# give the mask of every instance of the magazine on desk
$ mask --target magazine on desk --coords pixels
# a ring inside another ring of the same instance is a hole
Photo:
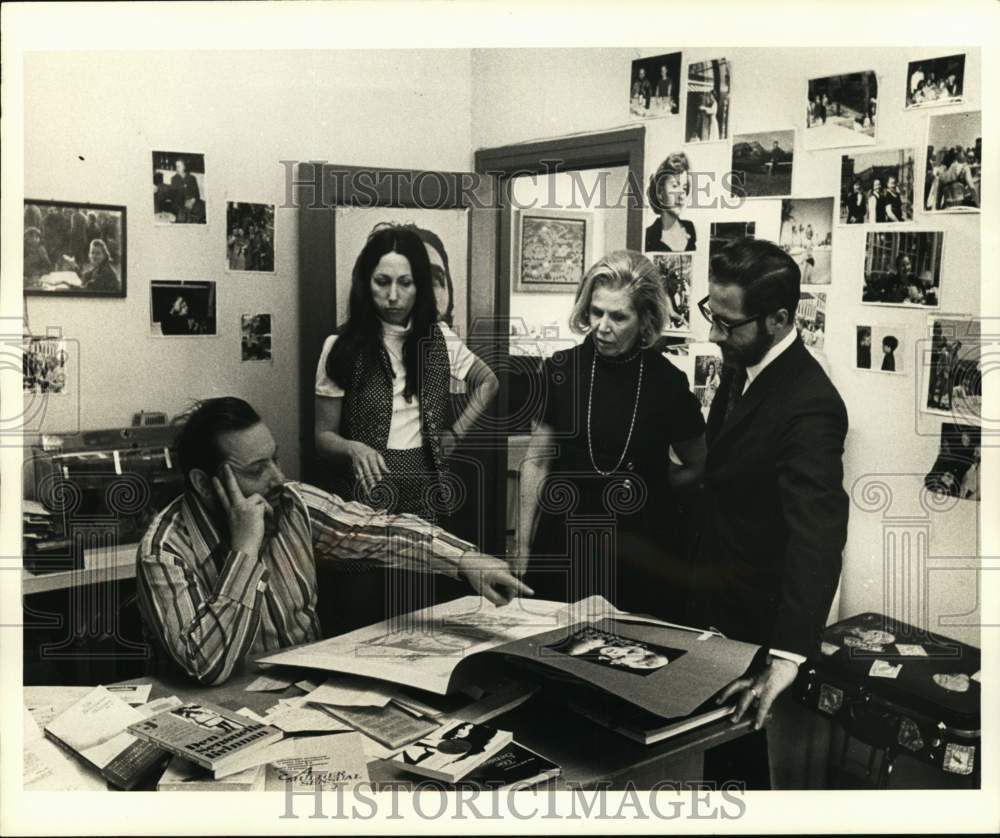
[[[499,659],[517,662],[554,678],[578,682],[668,720],[689,717],[731,681],[744,674],[759,647],[713,633],[619,611],[599,597],[573,604],[521,598],[499,608],[480,597],[469,596],[345,634],[264,657],[259,662],[359,674],[443,694],[459,689]]]

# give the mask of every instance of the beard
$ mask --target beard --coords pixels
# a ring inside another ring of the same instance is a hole
[[[758,324],[758,330],[757,334],[752,342],[740,347],[721,345],[720,348],[724,363],[730,366],[741,367],[745,368],[759,363],[773,344],[771,336]]]

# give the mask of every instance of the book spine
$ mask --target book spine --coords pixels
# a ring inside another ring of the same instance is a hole
[[[162,740],[150,734],[138,725],[128,727],[128,732],[140,739],[183,759],[210,770],[215,770],[212,762],[199,754],[191,751],[186,748],[167,741]]]
[[[101,775],[113,785],[122,790],[131,790],[157,768],[163,769],[171,756],[168,752],[154,743],[137,739],[134,743],[124,750],[101,770]]]

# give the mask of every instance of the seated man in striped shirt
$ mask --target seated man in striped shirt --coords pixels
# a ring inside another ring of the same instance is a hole
[[[464,577],[474,589],[498,606],[532,591],[510,573],[506,561],[479,553],[475,547],[412,515],[389,515],[356,502],[348,502],[312,486],[286,480],[278,464],[276,444],[266,424],[247,402],[228,397],[205,400],[194,410],[178,437],[177,452],[187,490],[157,515],[140,544],[137,557],[137,593],[145,627],[158,651],[202,684],[223,684],[246,657],[321,639],[317,608],[316,560],[371,559]]]

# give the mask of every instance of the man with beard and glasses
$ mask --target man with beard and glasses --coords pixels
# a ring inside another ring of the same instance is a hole
[[[185,476],[185,491],[156,516],[139,546],[137,557],[137,593],[144,629],[162,666],[160,674],[175,674],[179,669],[202,684],[219,685],[229,678],[245,657],[321,639],[317,608],[317,561],[371,560],[465,578],[472,588],[497,605],[507,604],[515,594],[531,594],[530,589],[510,574],[505,561],[478,553],[475,547],[413,515],[390,515],[356,502],[348,502],[307,484],[287,481],[278,463],[277,448],[271,432],[253,408],[240,398],[224,397],[202,401],[190,415],[176,442],[179,467]]]
[[[735,722],[752,711],[755,732],[706,753],[705,779],[745,781],[748,788],[770,788],[766,738],[761,728],[775,698],[795,680],[799,664],[816,655],[839,580],[848,519],[848,498],[843,488],[842,454],[849,420],[841,396],[796,333],[794,318],[800,295],[800,271],[793,259],[772,242],[744,238],[732,242],[711,258],[709,294],[698,306],[711,325],[710,340],[719,346],[726,369],[709,414],[707,432],[708,451],[699,524],[692,565],[693,624],[713,626],[730,637],[761,645],[761,651],[745,675],[730,684],[719,696],[720,702],[736,697]]]

